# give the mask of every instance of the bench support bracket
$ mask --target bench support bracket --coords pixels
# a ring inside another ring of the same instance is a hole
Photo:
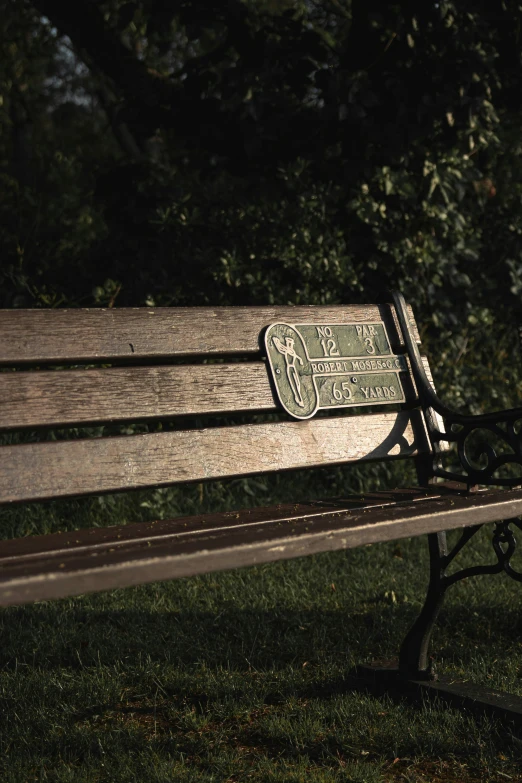
[[[510,562],[516,548],[516,539],[511,525],[522,531],[522,521],[517,518],[496,522],[492,540],[492,544],[497,562],[464,568],[448,574],[447,571],[458,554],[482,526],[476,525],[464,529],[454,547],[448,552],[446,536],[445,532],[429,535],[430,578],[424,606],[405,639],[401,648],[399,660],[399,668],[402,675],[408,679],[433,681],[436,677],[428,657],[428,651],[432,631],[443,602],[446,590],[455,583],[472,576],[505,572],[508,576],[517,581],[522,582],[522,574],[512,567]]]
[[[417,619],[406,636],[401,648],[398,664],[359,666],[354,673],[353,686],[367,689],[376,694],[387,692],[391,696],[406,698],[411,701],[420,702],[426,697],[442,699],[450,705],[522,725],[522,698],[447,677],[439,677],[434,670],[428,654],[431,635],[443,602],[446,590],[452,585],[463,579],[478,575],[504,573],[522,583],[522,574],[512,567],[510,561],[516,549],[516,540],[512,526],[522,531],[522,520],[515,518],[496,522],[492,538],[492,544],[497,562],[460,569],[448,574],[447,570],[457,555],[483,525],[477,525],[464,529],[454,547],[448,552],[445,532],[429,535],[430,579],[424,605]]]

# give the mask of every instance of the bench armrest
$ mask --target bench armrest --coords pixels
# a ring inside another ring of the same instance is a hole
[[[393,291],[389,294],[393,302],[410,360],[420,402],[425,416],[427,428],[433,451],[433,476],[461,482],[471,486],[477,485],[522,486],[522,408],[518,408],[479,415],[461,414],[451,409],[439,399],[425,372],[419,349],[414,337],[404,298],[400,292]],[[456,469],[444,469],[442,443],[455,444],[459,463]],[[516,476],[499,475],[499,471],[507,465],[519,467]],[[486,462],[481,467],[478,463],[479,459]],[[470,443],[473,434],[475,443]],[[503,450],[499,454],[499,444]],[[470,455],[472,447],[474,454]]]

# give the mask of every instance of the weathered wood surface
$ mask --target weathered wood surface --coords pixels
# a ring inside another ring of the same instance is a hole
[[[219,355],[258,354],[260,350],[260,333],[269,324],[278,321],[293,323],[340,323],[350,321],[366,322],[383,319],[387,325],[393,350],[400,348],[395,310],[389,305],[345,305],[339,306],[222,307],[214,308],[140,308],[29,310],[0,310],[0,364],[87,362],[122,360],[134,361],[166,357],[182,357],[202,354]]]
[[[339,464],[362,460],[382,460],[429,452],[421,411],[395,413],[311,419],[305,422],[276,422],[199,430],[176,431],[107,438],[98,438],[6,446],[0,448],[0,501],[5,502],[41,499],[112,491],[300,468]]]
[[[418,490],[400,492],[396,498],[386,492],[382,503],[373,495],[368,502],[360,500],[284,507],[198,517],[179,518],[171,521],[64,533],[0,544],[0,605],[10,605],[156,581],[285,559],[336,549],[346,548],[488,522],[522,514],[522,490],[487,491],[469,495],[439,493],[435,490],[426,492]]]
[[[260,361],[230,364],[177,365],[99,369],[0,373],[0,429],[11,429],[93,423],[173,418],[177,416],[239,412],[243,411],[272,412],[280,409],[273,396],[266,366]],[[401,373],[406,398],[409,403],[416,399],[412,382],[406,383],[407,373]]]
[[[266,367],[263,362],[251,363],[232,364],[176,365],[101,369],[0,373],[0,428],[7,429],[25,427],[117,421],[142,420],[173,417],[191,414],[232,412],[254,410],[262,412],[277,410],[272,393]]]
[[[193,515],[166,520],[116,525],[104,528],[92,528],[42,535],[34,535],[0,541],[0,568],[14,563],[14,559],[29,558],[45,554],[54,557],[73,550],[75,554],[86,549],[93,550],[100,546],[125,545],[147,540],[158,540],[162,537],[180,533],[201,532],[223,527],[232,528],[238,525],[286,520],[341,510],[351,510],[376,506],[382,507],[404,502],[449,494],[446,485],[426,488],[410,488],[369,493],[338,498],[298,503],[283,503],[268,507],[257,507],[224,512],[211,512],[200,515]],[[458,490],[457,486],[450,491],[453,496]]]

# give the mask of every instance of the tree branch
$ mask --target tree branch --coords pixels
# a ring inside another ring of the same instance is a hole
[[[33,0],[33,4],[41,14],[47,16],[56,27],[70,38],[76,48],[84,50],[92,61],[100,70],[114,81],[125,97],[137,100],[146,107],[171,106],[177,89],[164,77],[148,68],[144,63],[136,58],[130,50],[126,48],[117,34],[107,26],[101,13],[94,3],[84,0],[77,0],[73,3],[68,0]]]
[[[149,68],[124,46],[117,33],[108,27],[101,13],[93,1],[86,0],[31,0],[40,13],[48,17],[61,33],[68,36],[84,61],[112,81],[115,88],[125,100],[118,113],[119,124],[125,125],[140,147],[144,147],[146,140],[160,127],[175,127],[177,133],[187,145],[201,149],[207,147],[209,152],[222,155],[237,154],[243,149],[243,139],[235,116],[225,110],[221,101],[213,98],[202,99],[198,88],[191,89],[191,79],[187,79],[179,86],[160,74]]]

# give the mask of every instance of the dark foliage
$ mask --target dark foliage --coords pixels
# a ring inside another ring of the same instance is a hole
[[[452,371],[443,377],[442,390],[451,384],[455,401],[463,394],[475,407],[497,395],[496,405],[516,402],[517,382],[514,324],[518,323],[522,285],[521,246],[520,39],[521,6],[517,2],[363,3],[346,0],[203,0],[120,2],[36,0],[32,3],[10,0],[1,19],[1,196],[2,306],[26,306],[337,302],[372,300],[384,287],[399,287],[412,302],[442,363]],[[491,373],[508,366],[502,384],[491,387]]]

